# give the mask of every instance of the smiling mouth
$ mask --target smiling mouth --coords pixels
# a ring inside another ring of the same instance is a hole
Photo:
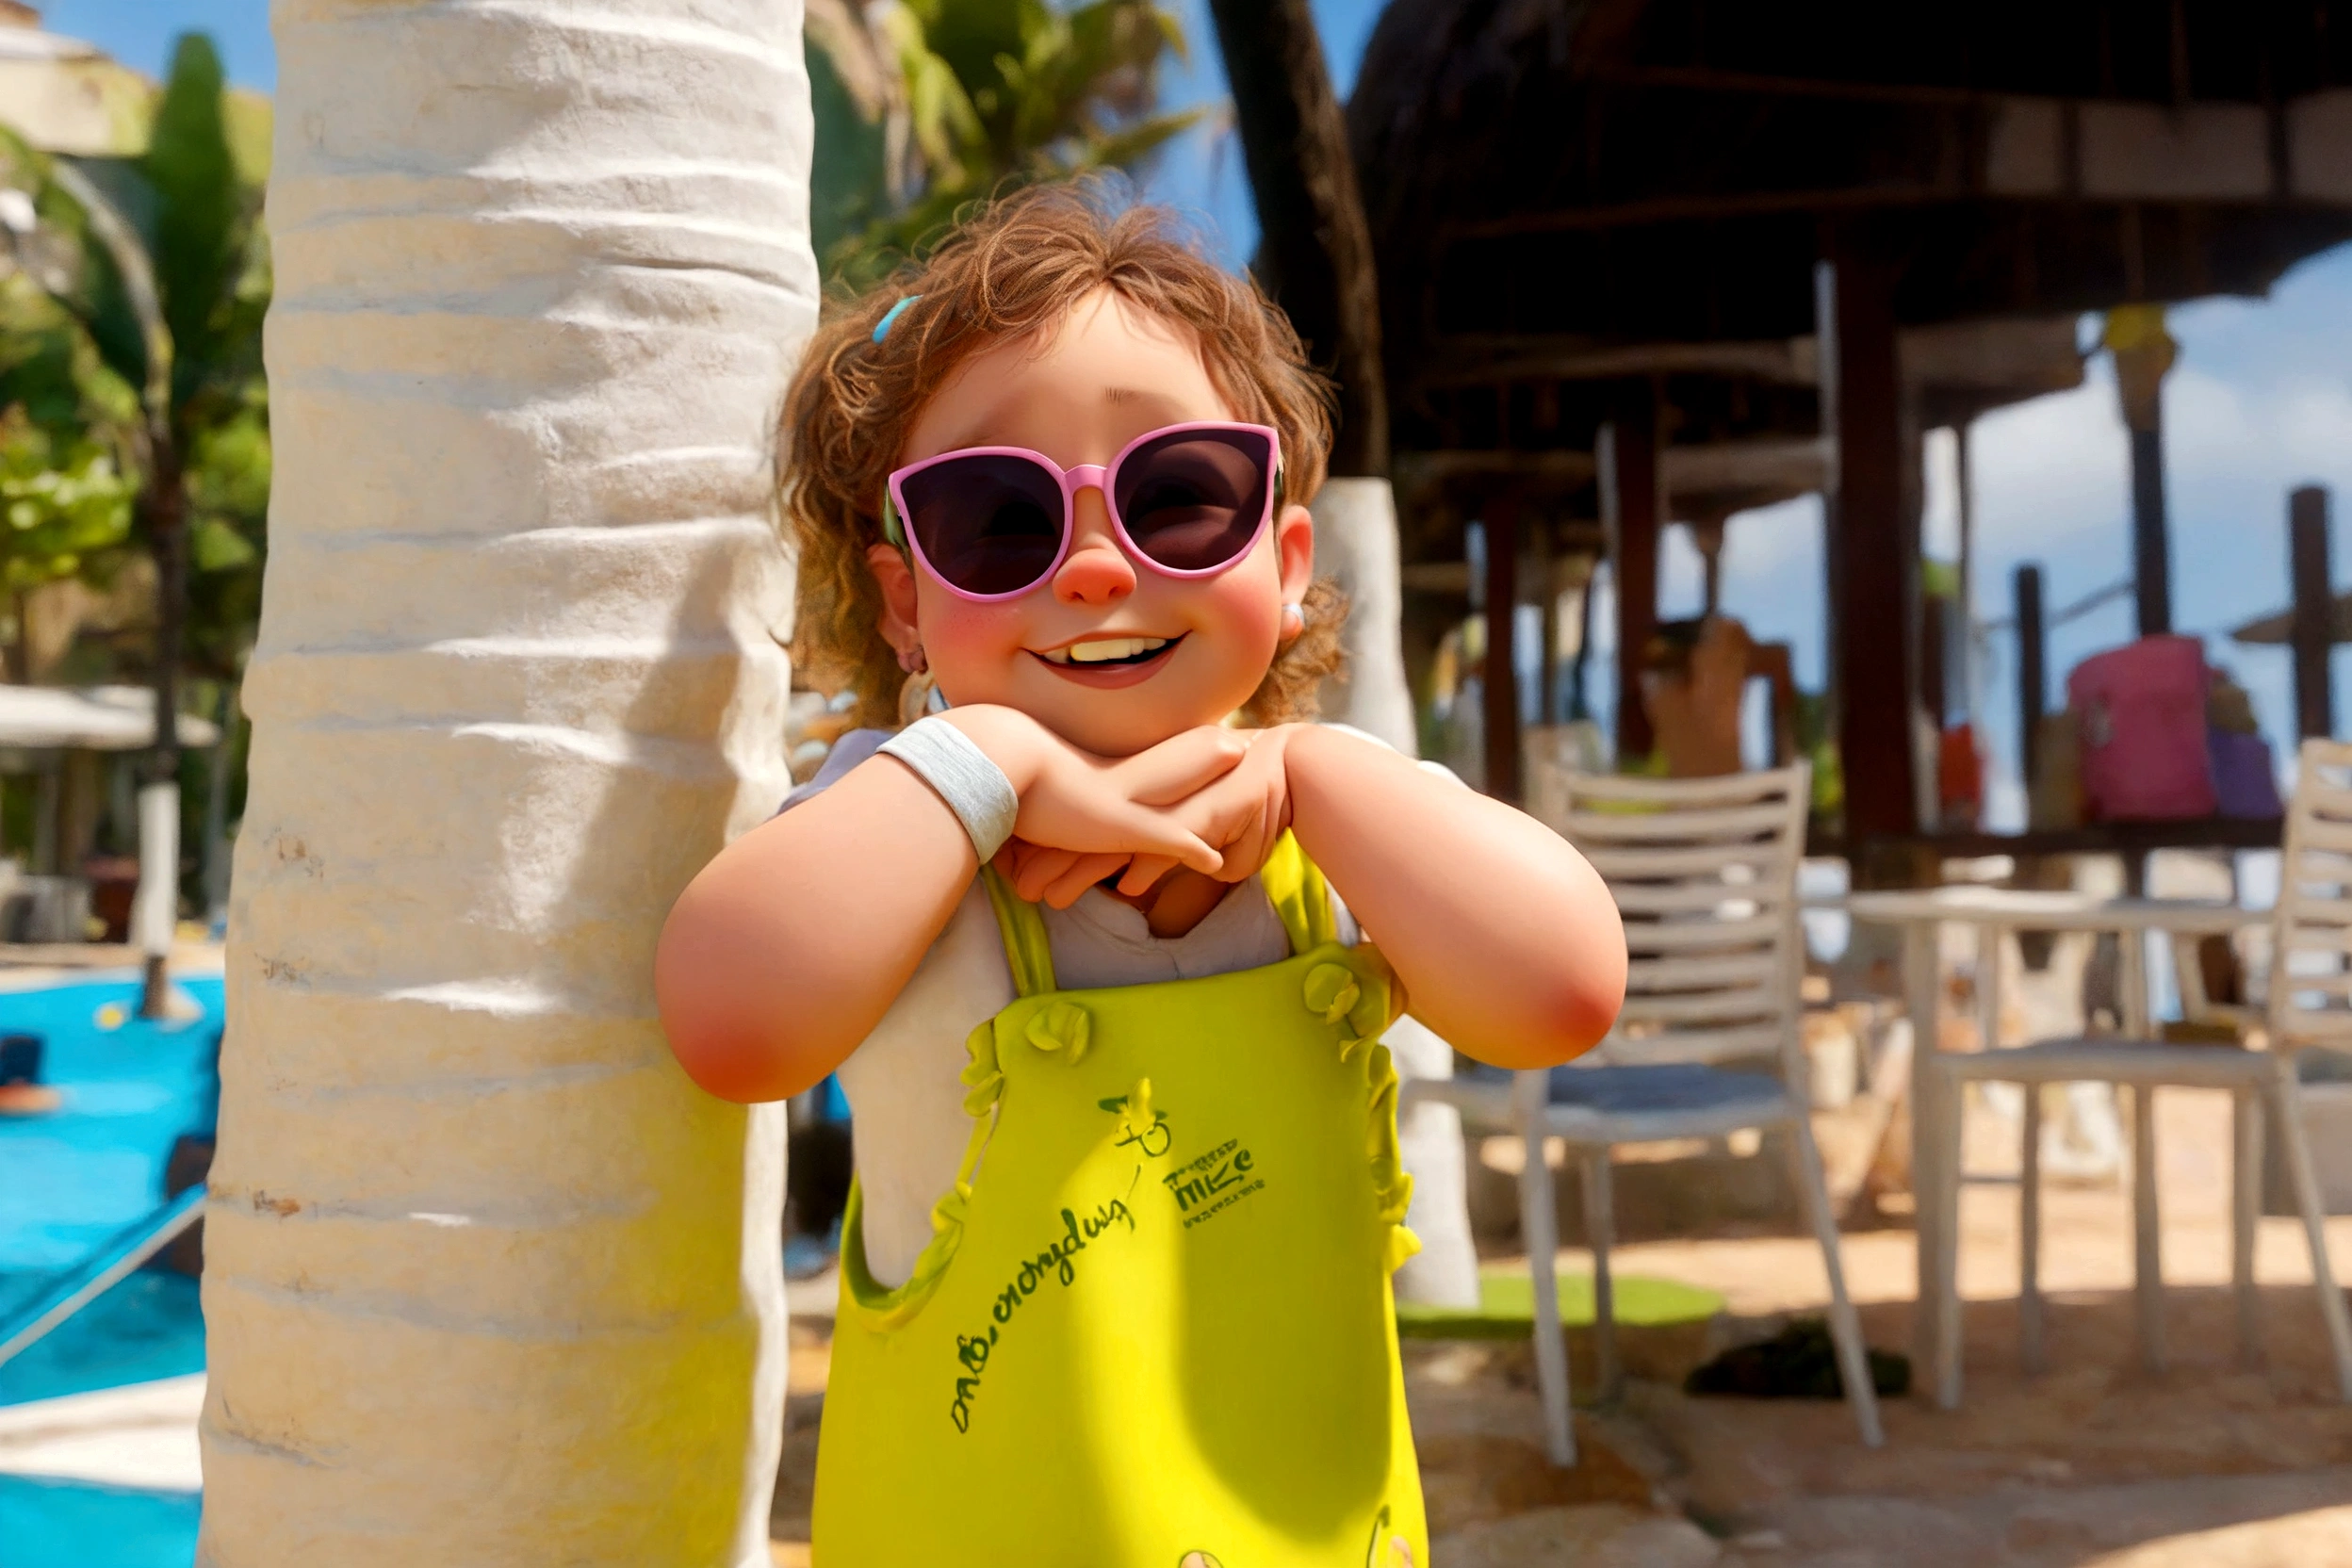
[[[1040,659],[1058,667],[1084,669],[1107,669],[1135,666],[1152,662],[1174,647],[1184,637],[1170,638],[1138,637],[1107,638],[1081,641],[1052,651],[1031,650]]]

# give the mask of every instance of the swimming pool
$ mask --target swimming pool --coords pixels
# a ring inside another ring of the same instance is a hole
[[[201,1019],[148,1023],[135,1018],[139,988],[132,974],[110,975],[37,989],[0,992],[0,1032],[40,1033],[46,1040],[44,1079],[64,1095],[58,1111],[41,1118],[0,1119],[0,1319],[39,1294],[59,1274],[161,1202],[164,1161],[175,1137],[210,1129],[218,1102],[214,1048],[221,1012],[221,981],[216,976],[183,980],[180,988],[203,1009]],[[0,1408],[189,1374],[204,1369],[203,1323],[195,1281],[142,1269],[0,1369]],[[199,1500],[193,1494],[138,1491],[41,1477],[0,1475],[0,1558],[8,1568],[188,1568],[194,1556]]]

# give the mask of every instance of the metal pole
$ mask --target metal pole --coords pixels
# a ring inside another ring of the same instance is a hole
[[[0,1364],[6,1364],[130,1274],[199,1220],[208,1192],[204,1183],[198,1183],[173,1198],[155,1214],[101,1249],[66,1282],[8,1329],[0,1340]]]

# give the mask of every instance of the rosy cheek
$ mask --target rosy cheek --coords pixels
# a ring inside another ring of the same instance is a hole
[[[1235,657],[1252,659],[1269,655],[1280,634],[1282,615],[1278,587],[1260,580],[1261,573],[1243,567],[1201,584],[1213,616],[1223,637],[1230,640]]]
[[[974,604],[942,593],[925,593],[920,606],[918,623],[930,667],[950,693],[966,692],[963,701],[982,700],[981,692],[992,692],[1003,669],[1022,645],[1022,623],[1017,602],[998,604]]]

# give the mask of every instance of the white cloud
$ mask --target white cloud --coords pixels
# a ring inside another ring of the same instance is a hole
[[[1971,463],[1976,488],[1977,536],[1982,556],[2047,549],[2059,539],[2122,529],[2129,512],[2130,446],[2120,417],[2111,372],[2103,361],[2094,363],[2082,387],[1993,412],[1977,421],[1971,433]]]

